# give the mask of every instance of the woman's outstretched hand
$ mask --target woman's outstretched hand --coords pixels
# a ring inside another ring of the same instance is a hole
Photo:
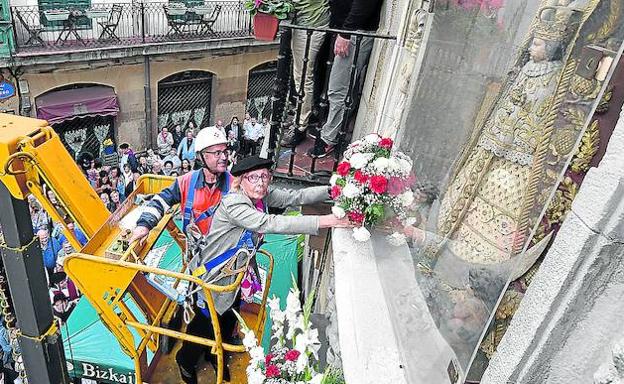
[[[329,215],[324,215],[319,217],[319,228],[351,228],[355,227],[355,224],[351,223],[346,216],[340,219],[336,217],[336,216],[332,214],[327,214]]]

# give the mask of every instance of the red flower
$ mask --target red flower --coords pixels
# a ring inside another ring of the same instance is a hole
[[[344,177],[344,176],[348,175],[351,167],[350,163],[348,161],[344,161],[337,165],[337,172],[339,175]]]
[[[400,194],[404,191],[405,187],[404,180],[401,178],[393,176],[389,179],[387,188],[388,192],[391,196],[396,196]]]
[[[300,355],[300,352],[296,350],[289,350],[285,355],[285,360],[288,361],[296,361]]]
[[[335,185],[331,188],[330,193],[330,197],[334,200],[338,199],[341,195],[342,187],[338,186],[340,185]]]
[[[384,176],[375,175],[377,176],[372,176],[369,181],[369,185],[372,191],[379,194],[386,192],[388,181]]]
[[[365,216],[363,213],[355,211],[353,211],[348,213],[348,217],[351,222],[355,223],[360,224],[364,221],[365,217]]]
[[[273,354],[267,354],[265,357],[265,364],[268,365],[269,365],[274,356]]]
[[[369,176],[365,174],[360,170],[356,170],[354,174],[354,177],[356,181],[362,184],[364,184],[368,181],[369,177]]]
[[[278,377],[281,375],[280,369],[275,365],[271,364],[266,366],[266,370],[265,374],[267,378],[271,378]]]
[[[382,138],[379,143],[379,147],[386,149],[391,149],[393,145],[393,140],[389,138]]]
[[[417,179],[415,174],[414,173],[410,173],[405,183],[407,187],[408,186],[410,187],[412,186],[416,183]]]

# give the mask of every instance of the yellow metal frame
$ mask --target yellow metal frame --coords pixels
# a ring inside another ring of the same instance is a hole
[[[114,260],[80,253],[76,253],[67,257],[64,264],[68,274],[89,300],[103,321],[118,340],[123,351],[133,359],[135,366],[136,383],[142,382],[143,372],[147,366],[145,352],[148,347],[153,353],[157,351],[159,334],[211,347],[211,353],[217,356],[217,384],[222,384],[223,378],[224,352],[245,353],[245,348],[241,345],[235,345],[223,342],[212,295],[236,290],[242,280],[244,272],[238,273],[235,282],[226,286],[208,284],[193,275],[169,271],[123,260]],[[139,275],[149,273],[176,279],[176,284],[183,280],[202,288],[211,317],[215,336],[214,340],[186,334],[159,326],[168,306],[171,302],[167,300],[154,317],[146,323],[141,323],[123,301],[126,293],[131,293],[130,286],[134,279]],[[271,281],[274,263],[273,255],[263,250],[258,251],[269,259],[269,268],[266,285],[263,290],[262,302],[255,327],[256,334],[260,340],[264,329],[266,304]],[[140,339],[137,347],[131,328],[136,331]],[[107,278],[81,278],[96,274]],[[126,253],[126,260],[133,251],[129,249]]]

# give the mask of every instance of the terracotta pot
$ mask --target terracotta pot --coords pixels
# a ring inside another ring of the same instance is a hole
[[[279,21],[275,16],[263,13],[258,12],[254,17],[253,21],[254,33],[256,39],[259,40],[270,41],[274,40],[277,34],[278,29]]]

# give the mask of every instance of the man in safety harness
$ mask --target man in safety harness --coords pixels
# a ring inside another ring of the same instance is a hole
[[[228,140],[220,130],[214,127],[201,129],[195,140],[196,161],[200,162],[202,167],[177,178],[172,185],[153,197],[143,208],[143,212],[138,220],[129,243],[144,241],[150,230],[156,226],[167,210],[179,202],[183,217],[183,229],[187,239],[187,250],[192,258],[195,253],[201,251],[200,239],[208,233],[214,211],[221,201],[222,197],[227,194],[230,188],[231,176],[227,170],[229,152],[227,148]],[[212,325],[209,318],[201,314],[199,308],[187,327],[187,333],[202,336],[208,329],[212,330]],[[185,357],[180,355],[176,358],[180,365],[180,372],[183,380],[187,383],[196,383],[196,375],[194,370],[184,369],[185,364],[180,364],[180,358]],[[216,369],[216,357],[208,353],[207,355]],[[225,368],[224,379],[229,381],[228,372]]]

